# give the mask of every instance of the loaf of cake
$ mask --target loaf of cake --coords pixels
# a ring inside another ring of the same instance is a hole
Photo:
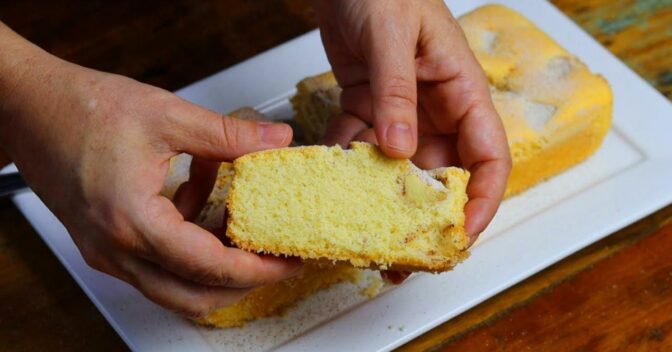
[[[450,269],[466,257],[469,239],[464,230],[464,206],[467,201],[466,186],[469,176],[468,172],[454,167],[425,171],[416,167],[408,160],[393,159],[386,156],[377,147],[367,143],[355,142],[346,151],[340,147],[312,146],[277,149],[248,154],[234,160],[234,177],[227,203],[228,219],[226,236],[238,247],[250,251],[292,256],[319,261],[347,262],[358,267],[420,271],[444,271]]]
[[[600,76],[591,72],[587,67],[519,13],[500,5],[485,5],[458,19],[470,45],[488,78],[495,107],[504,123],[513,160],[513,165],[506,191],[506,196],[514,195],[586,159],[600,146],[611,125],[612,95],[608,83]],[[297,84],[297,95],[291,99],[296,115],[297,123],[305,130],[306,142],[311,143],[318,141],[324,134],[327,119],[340,112],[339,100],[341,91],[332,73],[327,73],[307,78]]]
[[[219,327],[236,327],[244,325],[247,321],[283,313],[298,301],[312,294],[333,284],[345,281],[356,281],[360,275],[360,271],[348,265],[335,265],[319,263],[306,263],[302,272],[299,276],[257,288],[253,290],[240,301],[232,305],[219,309],[204,317],[195,321],[200,324]],[[194,222],[207,229],[212,231],[223,228],[226,208],[226,200],[233,176],[233,164],[224,162],[219,168],[217,179],[212,192],[206,202],[203,209]],[[181,154],[172,159],[166,181],[161,194],[171,199],[180,184],[187,181],[191,158],[185,154]],[[263,115],[249,108],[244,108],[231,113],[233,117],[261,120],[265,119]]]

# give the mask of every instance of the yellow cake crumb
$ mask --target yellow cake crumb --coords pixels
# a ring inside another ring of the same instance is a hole
[[[384,281],[382,279],[378,278],[376,279],[372,279],[364,289],[362,289],[361,294],[369,298],[373,298],[379,294],[384,285]]]
[[[227,236],[239,247],[247,250],[319,260],[346,261],[357,267],[402,268],[409,270],[443,271],[451,268],[467,256],[468,237],[464,231],[464,206],[467,200],[466,189],[469,173],[459,168],[444,168],[429,172],[421,171],[408,160],[393,159],[386,156],[375,146],[365,143],[353,143],[351,150],[344,150],[337,146],[331,147],[317,146],[277,149],[248,154],[234,161],[235,174],[227,203],[228,213]]]

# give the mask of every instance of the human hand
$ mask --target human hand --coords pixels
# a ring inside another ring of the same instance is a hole
[[[12,84],[12,90],[0,90],[3,104],[0,108],[0,141],[32,188],[64,224],[85,260],[92,267],[130,283],[153,301],[190,317],[202,316],[215,308],[233,303],[253,287],[283,279],[296,274],[300,267],[298,262],[272,257],[260,256],[237,249],[225,247],[214,235],[186,220],[196,214],[199,201],[208,195],[219,160],[229,161],[243,154],[263,149],[287,146],[292,136],[290,126],[232,119],[191,104],[166,91],[119,76],[86,69],[54,58],[34,47],[27,49],[16,46],[13,55],[25,55],[25,64],[11,67],[26,67]],[[169,158],[181,152],[186,152],[200,158],[192,164],[191,180],[180,187],[173,202],[159,195],[169,166]]]
[[[342,88],[341,105],[344,112],[330,121],[324,143],[346,145],[353,139],[377,143],[388,156],[399,158],[411,157],[416,164],[426,169],[450,165],[462,166],[470,171],[471,177],[467,190],[469,197],[465,210],[467,220],[465,227],[473,242],[492,219],[502,199],[511,165],[511,161],[504,129],[491,101],[487,80],[469,47],[459,25],[441,0],[412,1],[398,0],[375,1],[347,0],[316,0],[316,7],[323,43],[337,80]]]

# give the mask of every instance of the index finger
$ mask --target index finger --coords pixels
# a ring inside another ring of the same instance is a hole
[[[417,147],[417,89],[415,55],[418,33],[419,29],[415,30],[406,23],[397,23],[397,19],[383,17],[371,19],[370,27],[366,29],[365,40],[367,65],[370,71],[370,82],[373,122],[377,139],[383,152],[390,157],[401,158],[409,158],[414,155]]]

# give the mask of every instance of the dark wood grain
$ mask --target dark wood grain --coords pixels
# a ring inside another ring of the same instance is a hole
[[[4,154],[2,150],[0,150],[0,168],[1,168],[9,164],[10,162],[10,161],[9,157],[5,154]]]
[[[127,348],[124,344],[46,246],[17,209],[6,200],[0,202],[0,351],[41,351],[74,350],[90,351],[103,350],[123,350]]]
[[[555,287],[545,294],[526,305],[515,309],[499,319],[490,326],[477,329],[452,343],[442,347],[443,351],[520,351],[526,349],[533,351],[593,351],[620,350],[659,351],[672,349],[672,265],[672,225],[668,225],[654,234],[620,251],[611,257]]]
[[[43,0],[39,1],[0,1],[0,19],[18,32],[54,54],[84,66],[121,74],[173,91],[315,28],[310,0],[278,0],[256,1],[222,0],[133,1],[69,0],[57,2]],[[12,204],[0,200],[0,350],[81,350],[114,351],[127,348]],[[562,314],[574,314],[572,324],[608,326],[598,315],[578,314],[571,305],[562,305],[563,296],[536,306],[534,302],[553,294],[567,280],[584,285],[577,273],[590,273],[591,267],[621,250],[632,250],[634,256],[643,256],[659,244],[657,240],[648,240],[647,235],[672,218],[672,206],[655,214],[506,291],[404,347],[409,350],[464,346],[477,347],[473,339],[493,342],[494,332],[519,334],[502,340],[522,348],[534,346],[535,337],[519,337],[536,330],[526,324],[540,308],[555,309],[552,321],[568,318]],[[665,95],[672,97],[671,0],[644,1],[574,0],[553,0],[556,5]],[[626,290],[600,296],[606,304],[614,304],[606,298],[637,301],[642,285],[652,285],[641,277],[629,276],[633,281],[619,281]],[[633,322],[629,331],[640,330],[641,339],[660,340],[658,345],[669,342],[667,327],[646,329]],[[483,330],[485,325],[500,329],[509,319],[514,320],[509,330]],[[646,277],[662,279],[657,270],[651,267]],[[597,309],[601,303],[587,299],[585,303]],[[553,330],[559,335],[564,327],[556,322]],[[585,287],[575,287],[578,293],[587,292]],[[522,314],[516,307],[531,307]],[[612,273],[602,270],[605,281]]]
[[[0,19],[19,33],[50,52],[65,59],[89,67],[128,76],[172,91],[273,47],[316,27],[309,0],[242,1],[238,0],[114,1],[94,0],[90,1],[70,0],[56,2],[43,0],[39,1],[0,1]]]
[[[672,98],[672,0],[552,0],[554,4],[567,14],[619,58],[668,98]]]

